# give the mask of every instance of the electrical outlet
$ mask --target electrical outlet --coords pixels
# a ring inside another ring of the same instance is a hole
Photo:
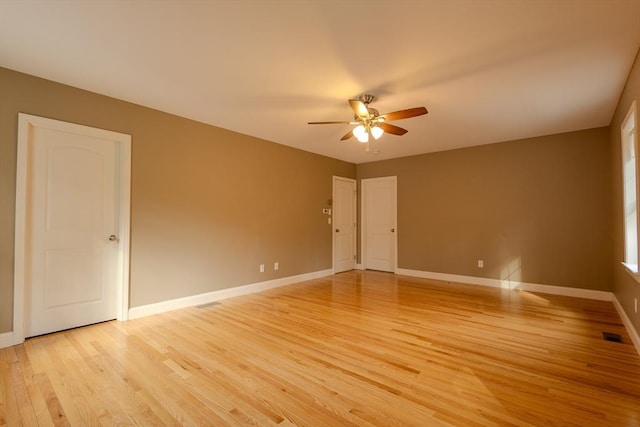
[[[483,260],[478,260],[477,262],[477,266],[478,268],[482,268],[484,267],[484,263]]]
[[[265,268],[264,264],[260,264],[259,269],[259,270],[262,274],[265,270]]]
[[[274,262],[274,270],[278,270],[279,268],[279,264],[278,262]]]

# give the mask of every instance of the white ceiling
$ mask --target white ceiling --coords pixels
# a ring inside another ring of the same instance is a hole
[[[358,163],[608,125],[640,44],[640,0],[542,0],[304,1],[300,0],[170,1],[28,1],[0,0],[0,66],[100,93],[264,139],[351,162]],[[425,105],[430,114],[393,123],[410,130],[404,137],[385,135],[371,146],[380,153],[368,155],[356,140],[338,141],[350,128],[346,125],[307,125],[308,121],[349,120],[354,116],[346,100],[368,92],[379,97],[372,105],[382,113]]]

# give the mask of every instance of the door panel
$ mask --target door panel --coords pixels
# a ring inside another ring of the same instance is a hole
[[[64,146],[49,147],[46,182],[46,223],[47,231],[72,229],[79,230],[92,230],[100,227],[104,220],[103,214],[105,191],[103,157],[93,151],[78,147]],[[38,131],[37,136],[41,138],[52,138],[53,135]],[[73,209],[78,201],[82,201],[81,209]]]
[[[102,290],[101,285],[104,272],[102,262],[105,255],[101,248],[96,248],[89,250],[83,249],[68,249],[46,250],[45,255],[44,284],[43,289],[44,293],[43,304],[44,311],[64,306],[99,301],[102,297]],[[73,266],[72,270],[68,266]]]
[[[28,165],[29,183],[27,210],[28,278],[26,296],[25,336],[32,336],[116,318],[117,312],[116,299],[117,241],[109,241],[109,236],[117,233],[117,172],[118,144],[113,141],[66,131],[35,127],[31,129],[30,140],[32,156]]]

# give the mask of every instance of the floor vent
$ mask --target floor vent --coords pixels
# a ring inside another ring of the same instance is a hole
[[[217,301],[213,301],[215,302],[205,303],[207,304],[198,305],[195,307],[200,308],[207,308],[213,306],[218,305],[221,303]]]
[[[620,334],[613,333],[609,332],[604,332],[602,333],[604,340],[614,342],[622,343],[622,338]]]

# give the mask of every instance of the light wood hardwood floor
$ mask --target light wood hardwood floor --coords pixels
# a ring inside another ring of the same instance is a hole
[[[18,426],[59,425],[176,425],[215,426],[234,425],[375,426],[503,425],[526,426],[640,426],[640,360],[611,303],[432,281],[374,272],[350,272],[224,301],[208,307],[186,309],[121,323],[114,321],[27,340],[25,344],[0,350],[0,425]],[[603,341],[602,331],[622,334],[625,344]]]

